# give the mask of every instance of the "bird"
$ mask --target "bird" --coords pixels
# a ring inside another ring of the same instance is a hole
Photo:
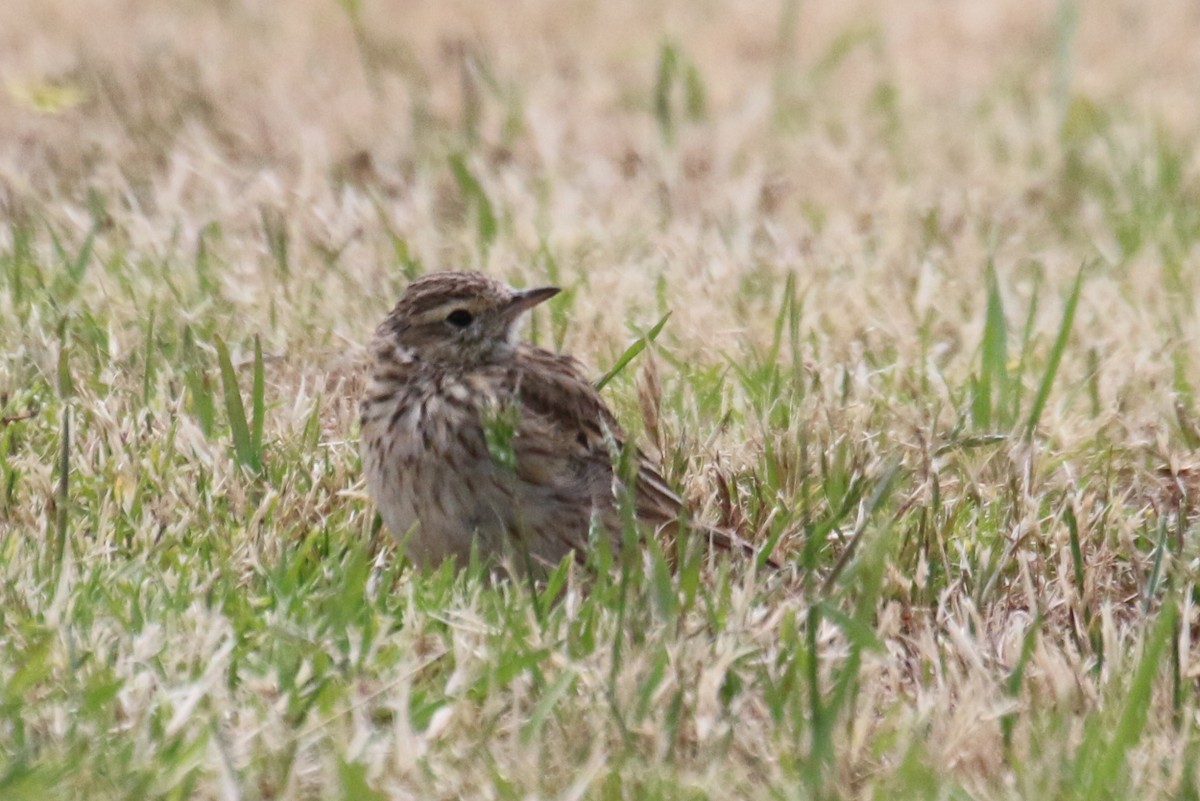
[[[475,270],[428,273],[411,281],[389,314],[378,326],[369,347],[370,371],[360,404],[361,451],[368,492],[391,534],[403,542],[406,557],[421,568],[434,568],[449,560],[464,566],[473,550],[483,557],[518,565],[521,570],[554,568],[566,556],[585,563],[595,536],[608,537],[614,553],[619,551],[624,523],[619,498],[626,489],[639,529],[657,534],[678,532],[685,505],[643,452],[628,445],[622,428],[580,362],[570,355],[552,352],[519,339],[519,324],[530,310],[560,293],[559,287],[515,288]],[[755,553],[752,546],[720,528],[697,526],[715,547]],[[626,447],[636,465],[621,471],[622,453]]]

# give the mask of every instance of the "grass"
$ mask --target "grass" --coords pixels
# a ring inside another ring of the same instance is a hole
[[[399,16],[380,3],[299,0],[282,10],[234,3],[141,5],[15,0],[0,10],[0,618],[0,799],[553,798],[1193,798],[1199,795],[1195,621],[1200,188],[1192,117],[1194,23],[1184,2],[1135,11],[1011,0],[992,9],[789,2],[756,8],[675,3],[412,6]],[[364,342],[411,276],[457,266],[565,288],[532,319],[528,335],[585,359],[617,413],[706,521],[731,526],[790,566],[781,576],[743,559],[712,560],[697,547],[597,547],[586,567],[564,564],[541,585],[489,581],[487,565],[419,574],[407,566],[365,497],[356,440]]]

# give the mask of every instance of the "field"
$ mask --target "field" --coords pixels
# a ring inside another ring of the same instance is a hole
[[[528,0],[507,3],[362,0],[3,0],[0,24],[0,799],[527,799],[1200,798],[1199,570],[1200,200],[1200,15],[1192,2],[1075,2]],[[668,560],[656,544],[554,572],[547,585],[488,580],[484,567],[422,574],[407,567],[365,495],[356,440],[365,342],[414,274],[479,268],[521,286],[555,283],[566,290],[534,315],[526,335],[613,375],[603,394],[704,520],[733,527],[788,565],[778,576],[744,559]]]

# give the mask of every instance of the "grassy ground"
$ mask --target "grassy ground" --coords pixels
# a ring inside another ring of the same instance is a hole
[[[1200,353],[1200,177],[1196,155],[1200,17],[1191,3],[720,2],[476,3],[4,0],[0,20],[0,799],[651,798],[1197,798],[1199,647],[1195,644]],[[585,582],[563,572],[564,600],[466,573],[413,574],[377,529],[361,483],[355,416],[363,344],[412,274],[463,266],[567,289],[533,319],[532,337],[580,355],[600,375],[669,311],[658,341],[617,375],[604,394],[707,519],[734,526],[796,567],[792,580],[769,580],[737,563],[669,570],[657,555]]]

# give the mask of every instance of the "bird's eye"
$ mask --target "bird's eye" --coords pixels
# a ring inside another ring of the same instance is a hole
[[[463,309],[456,309],[447,316],[446,321],[452,325],[459,328],[465,328],[471,324],[474,318],[470,311]]]

